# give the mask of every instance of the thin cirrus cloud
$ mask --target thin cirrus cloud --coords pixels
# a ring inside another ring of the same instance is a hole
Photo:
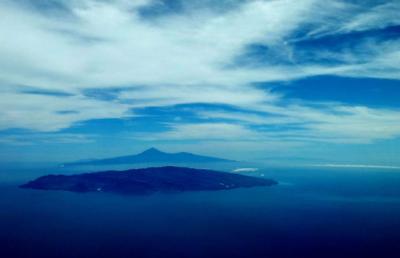
[[[95,119],[134,117],[136,109],[141,108],[200,103],[216,104],[235,108],[240,111],[222,110],[202,110],[192,113],[202,121],[195,123],[172,121],[165,132],[146,135],[150,139],[185,139],[202,140],[210,136],[213,140],[230,139],[272,141],[313,141],[367,143],[377,140],[394,138],[400,136],[400,111],[347,104],[298,102],[265,88],[255,86],[260,81],[270,86],[279,81],[289,81],[317,75],[331,75],[399,80],[400,44],[398,38],[365,37],[349,45],[337,43],[335,48],[316,46],[314,41],[341,35],[376,30],[399,25],[400,5],[396,0],[378,4],[372,1],[367,4],[336,0],[322,1],[312,0],[290,1],[283,0],[267,1],[249,1],[224,3],[215,10],[208,1],[184,1],[178,10],[171,9],[162,1],[97,1],[93,0],[77,1],[54,0],[52,5],[41,5],[35,1],[3,1],[0,5],[0,35],[0,80],[1,86],[0,129],[20,128],[41,132],[56,132]],[[249,46],[264,46],[256,51],[263,51],[261,61],[247,55]],[[88,94],[94,88],[105,95],[112,91],[112,98],[101,98]],[[62,92],[67,95],[39,94],[45,92]],[[282,126],[281,130],[271,130],[271,125]],[[35,89],[37,93],[23,91],[27,87]],[[245,57],[246,65],[239,62],[240,57]],[[205,130],[214,132],[202,136]]]
[[[9,144],[17,146],[26,146],[38,144],[74,144],[91,143],[95,141],[95,137],[90,135],[84,134],[73,134],[63,133],[59,134],[49,133],[40,133],[32,135],[33,134],[27,135],[22,134],[8,135],[4,136],[0,138],[0,144]]]
[[[171,122],[166,125],[167,130],[163,132],[150,134],[142,133],[135,135],[139,139],[144,139],[152,141],[165,140],[181,141],[194,140],[210,141],[219,140],[242,140],[255,142],[259,141],[273,143],[278,139],[289,143],[300,142],[352,143],[359,144],[371,143],[376,140],[389,139],[397,137],[400,131],[399,112],[385,109],[375,109],[359,106],[346,106],[334,104],[321,105],[318,109],[293,105],[279,107],[275,105],[262,105],[263,111],[249,112],[233,110],[192,110],[194,115],[201,119],[194,122],[188,122],[180,119],[176,122]]]

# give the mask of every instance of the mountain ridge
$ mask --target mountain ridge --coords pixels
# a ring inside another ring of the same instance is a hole
[[[61,165],[67,166],[90,165],[115,165],[124,164],[147,163],[196,163],[219,162],[237,162],[232,160],[214,157],[194,154],[189,152],[185,152],[169,153],[161,151],[156,148],[152,147],[140,153],[132,155],[119,156],[115,157],[100,159],[96,159],[84,160],[73,162],[68,162]]]

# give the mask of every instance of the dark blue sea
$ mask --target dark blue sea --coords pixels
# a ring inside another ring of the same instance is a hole
[[[125,196],[102,193],[80,193],[18,189],[18,185],[37,176],[50,173],[52,169],[27,168],[3,168],[0,174],[0,258],[52,257],[56,258],[103,257],[117,258],[132,257],[136,258],[173,257],[241,257],[245,258],[290,257],[294,258],[309,257],[327,258],[332,257],[356,258],[361,257],[400,258],[400,171],[321,169],[262,169],[252,174],[275,179],[281,183],[277,186],[209,192],[198,192],[167,194],[155,194],[148,196]]]

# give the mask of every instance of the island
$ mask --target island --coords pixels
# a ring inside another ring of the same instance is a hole
[[[157,192],[174,192],[197,191],[227,190],[237,188],[261,186],[271,186],[278,183],[274,180],[211,170],[169,166],[163,167],[155,167],[125,170],[126,171],[107,171],[88,173],[73,175],[49,175],[40,177],[19,187],[24,188],[46,190],[60,190],[76,192],[107,192],[123,194],[149,194]]]

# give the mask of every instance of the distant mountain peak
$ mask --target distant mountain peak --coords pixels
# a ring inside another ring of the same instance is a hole
[[[71,163],[63,164],[64,165],[113,165],[124,164],[147,163],[162,163],[166,164],[185,163],[196,163],[219,162],[234,162],[236,161],[214,157],[199,155],[187,152],[169,153],[161,151],[156,148],[152,147],[138,154],[134,155],[122,156],[103,159],[97,159],[86,161],[80,161]]]
[[[163,152],[158,149],[154,147],[152,147],[142,152],[141,154],[146,154],[144,153],[149,154],[154,154],[165,153]]]

